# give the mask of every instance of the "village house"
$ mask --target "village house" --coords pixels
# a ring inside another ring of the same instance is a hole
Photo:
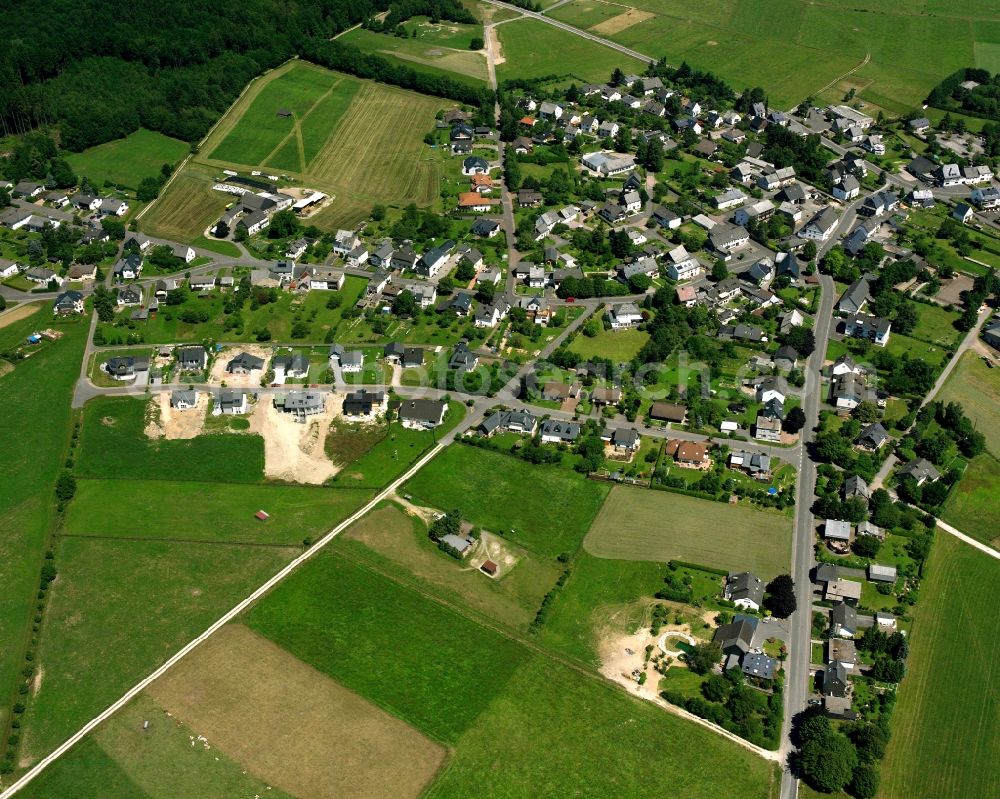
[[[429,429],[439,426],[443,421],[448,404],[439,400],[415,399],[406,399],[401,402],[398,411],[398,418],[403,426],[412,429]]]
[[[741,609],[756,612],[762,608],[764,593],[764,582],[750,571],[743,572],[730,572],[726,580],[723,593],[723,597]]]
[[[669,439],[665,448],[665,454],[673,459],[676,465],[688,468],[701,468],[710,465],[706,443],[687,441],[677,439]]]
[[[631,328],[639,324],[643,321],[642,313],[634,303],[622,303],[613,305],[606,313],[611,325],[612,330],[619,330]]]
[[[180,348],[177,353],[177,362],[179,371],[200,371],[206,369],[208,358],[207,350],[201,346],[188,347]]]
[[[83,314],[85,309],[83,294],[75,290],[68,290],[58,295],[56,299],[53,307],[55,315],[63,316],[71,314]]]
[[[385,411],[387,404],[387,395],[381,391],[370,391],[364,388],[346,394],[343,404],[343,412],[345,416],[359,416],[368,417]]]
[[[296,390],[284,395],[276,395],[274,399],[274,406],[285,413],[291,414],[297,422],[306,422],[308,417],[325,412],[325,394],[315,391],[300,391]]]

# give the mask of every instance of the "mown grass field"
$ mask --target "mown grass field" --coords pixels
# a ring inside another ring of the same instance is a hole
[[[597,513],[608,492],[607,484],[586,480],[583,476],[559,467],[534,465],[516,458],[487,450],[456,444],[443,451],[407,483],[403,490],[422,504],[445,510],[457,509],[471,522],[523,545],[537,554],[553,557],[561,553],[574,551]]]
[[[793,0],[725,0],[710,4],[692,4],[679,0],[634,0],[613,9],[620,15],[634,8],[654,15],[615,30],[616,24],[591,0],[575,0],[552,11],[553,17],[594,31],[648,55],[667,58],[670,64],[687,63],[720,74],[738,91],[747,86],[763,86],[775,106],[787,108],[831,85],[819,99],[839,102],[845,92],[854,87],[862,100],[894,112],[915,108],[942,77],[963,66],[996,64],[996,50],[988,45],[997,40],[996,10],[985,5],[948,5],[941,2],[892,4],[879,0],[848,8]],[[908,43],[901,52],[899,41]]]
[[[964,533],[996,548],[1000,545],[1000,462],[987,452],[972,459],[958,484],[953,490],[945,505],[942,516],[944,520]]]
[[[667,561],[673,559],[729,570],[751,570],[765,580],[788,571],[791,558],[791,519],[777,512],[760,510],[744,505],[731,505],[673,493],[615,486],[605,502],[584,542],[585,551],[598,557],[631,560]]]
[[[193,480],[208,482],[254,483],[263,480],[263,441],[259,436],[242,434],[204,435],[188,440],[151,439],[144,434],[148,400],[136,398],[96,398],[86,404],[75,471],[79,477],[110,479]]]
[[[21,361],[0,378],[0,442],[0,468],[4,476],[0,490],[0,642],[0,695],[6,698],[0,706],[0,722],[6,723],[9,708],[5,700],[12,697],[21,678],[22,659],[35,612],[37,591],[46,543],[54,517],[54,485],[70,440],[73,415],[70,406],[73,387],[78,376],[88,327],[83,320],[54,324],[48,302],[34,314],[0,329],[0,351],[19,345],[29,333],[42,327],[55,326],[65,334],[58,342],[43,342],[32,357]]]
[[[246,624],[310,665],[420,729],[435,740],[454,744],[482,713],[529,654],[520,645],[327,549],[301,568],[249,612]]]
[[[940,797],[989,796],[1000,782],[1000,678],[989,636],[982,633],[993,628],[996,620],[995,588],[1000,584],[1000,562],[939,531],[929,559],[912,625],[907,671],[892,719],[892,736],[882,767],[880,797],[887,799],[936,799]],[[932,764],[921,769],[916,764]]]
[[[621,626],[638,625],[641,616],[631,613],[631,606],[642,599],[650,597],[663,586],[663,581],[668,571],[664,562],[613,560],[595,557],[583,550],[573,560],[570,578],[556,596],[541,634],[542,641],[548,646],[567,653],[595,667],[599,667],[598,636],[603,628],[608,625],[609,617],[614,616],[622,622]],[[628,609],[622,618],[622,608]]]
[[[280,485],[229,484],[191,481],[143,480],[86,480],[79,481],[77,494],[67,510],[65,529],[69,535],[184,540],[236,543],[297,545],[307,538],[314,538],[330,529],[371,498],[371,490]],[[252,515],[263,508],[271,517],[261,522]]]
[[[444,23],[449,26],[469,31],[468,35],[451,37],[445,45],[439,38],[420,34],[432,26],[417,26],[417,38],[403,38],[358,28],[343,35],[339,40],[367,52],[376,54],[421,72],[440,74],[475,85],[484,86],[487,79],[487,67],[484,52],[468,50],[472,35],[482,35],[481,28]]]
[[[506,23],[496,28],[504,61],[497,65],[497,80],[538,78],[552,76],[579,83],[608,81],[615,68],[620,68],[625,72],[641,73],[645,67],[644,63],[601,45],[587,42],[572,34],[540,21],[526,18]]]
[[[149,235],[192,244],[203,238],[205,231],[216,222],[226,208],[233,200],[232,196],[212,189],[214,172],[200,165],[190,162],[177,174],[140,220],[141,230]],[[203,240],[198,246],[206,246]]]
[[[958,402],[963,408],[966,414],[976,425],[986,438],[988,450],[996,457],[1000,457],[1000,369],[987,367],[979,354],[970,351],[963,354],[955,368],[949,376],[937,398],[943,402]]]
[[[206,145],[208,157],[215,160],[251,166],[263,165],[272,153],[277,150],[288,136],[294,136],[297,125],[326,93],[336,89],[336,82],[329,72],[306,62],[294,61],[286,68],[275,70],[274,74],[258,81],[260,87],[240,115],[235,125],[227,126],[228,114]],[[289,110],[292,116],[284,117],[278,115],[278,110]]]
[[[185,142],[143,128],[124,138],[94,147],[79,153],[70,153],[65,158],[77,174],[88,178],[100,188],[106,181],[135,190],[143,178],[158,176],[163,163],[174,166],[187,155],[190,146]]]
[[[37,692],[24,717],[23,753],[37,760],[57,745],[200,632],[301,550],[297,548],[239,546],[63,537],[57,547],[55,563],[59,571],[43,626],[36,662],[42,674]]]
[[[175,718],[209,740],[214,749],[222,752],[255,776],[295,796],[334,799],[347,796],[362,799],[417,797],[444,761],[445,750],[402,721],[380,709],[242,625],[226,626],[147,690],[154,700]]]
[[[142,695],[46,771],[24,791],[22,795],[44,799],[61,799],[65,797],[101,796],[110,799],[169,799],[180,796],[220,797],[225,796],[266,796],[270,799],[294,799],[291,795],[256,777],[224,754],[210,741],[193,741],[198,732],[172,718],[147,696]]]
[[[560,573],[558,566],[550,561],[533,556],[519,548],[513,549],[521,556],[515,566],[500,579],[489,579],[477,570],[462,567],[452,558],[439,550],[428,538],[426,525],[418,518],[406,515],[397,505],[387,504],[376,509],[350,527],[336,542],[337,549],[401,582],[414,581],[416,585],[453,605],[462,606],[518,629],[526,629],[533,619],[545,595],[555,583]]]
[[[581,334],[577,335],[569,347],[571,351],[576,352],[584,358],[600,357],[607,358],[616,363],[631,361],[638,353],[649,339],[649,334],[644,331],[636,330],[623,330],[619,331],[603,330],[598,335],[591,338]]]

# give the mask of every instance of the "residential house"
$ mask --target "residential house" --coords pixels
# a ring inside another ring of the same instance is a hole
[[[417,399],[406,399],[401,402],[398,411],[398,418],[403,426],[412,429],[429,429],[439,426],[443,421],[447,407],[447,403],[439,400]]]
[[[896,566],[870,563],[868,567],[868,579],[873,582],[892,584],[897,580],[897,571]]]
[[[858,213],[864,216],[874,217],[893,211],[898,207],[899,199],[895,193],[888,191],[880,191],[869,195],[858,209]]]
[[[177,360],[179,371],[200,371],[205,369],[207,365],[208,357],[206,349],[201,346],[188,347],[180,348],[177,353]]]
[[[976,188],[971,191],[971,199],[981,210],[992,210],[1000,208],[1000,189],[994,187]]]
[[[249,374],[255,371],[262,371],[265,363],[264,359],[246,352],[242,352],[227,363],[226,369],[227,373],[234,374]]]
[[[917,458],[912,460],[899,469],[898,474],[899,477],[908,477],[914,479],[918,485],[922,485],[926,482],[932,482],[938,480],[941,475],[934,465],[924,458]]]
[[[849,541],[852,533],[852,526],[849,521],[841,520],[827,519],[824,523],[824,531],[823,535],[825,539],[839,541]]]
[[[956,205],[951,215],[956,220],[964,224],[969,224],[975,216],[975,209],[965,202],[959,202]]]
[[[722,211],[741,206],[745,203],[747,197],[741,190],[733,188],[723,192],[713,198],[713,203],[718,210]]]
[[[816,214],[812,218],[802,229],[798,234],[804,238],[816,241],[826,241],[832,235],[838,224],[838,218],[836,212],[832,206],[828,206]]]
[[[730,572],[726,580],[723,594],[724,598],[743,610],[759,611],[763,605],[764,593],[764,582],[750,571]]]
[[[870,489],[866,481],[861,477],[857,475],[851,475],[846,478],[843,485],[843,493],[845,501],[857,497],[859,497],[867,503],[870,498]]]
[[[270,218],[264,211],[252,211],[241,218],[237,223],[237,229],[243,231],[249,236],[255,235],[268,227],[270,223]]]
[[[757,179],[757,183],[760,188],[766,191],[776,190],[795,181],[796,175],[795,170],[793,166],[769,169],[763,171]]]
[[[104,365],[104,369],[107,374],[114,379],[122,381],[135,379],[140,372],[148,372],[149,368],[149,358],[130,356],[117,356],[109,359]]]
[[[75,290],[70,290],[62,292],[58,295],[53,306],[54,314],[62,316],[73,314],[83,314],[85,309],[83,294]]]
[[[849,688],[849,682],[846,668],[843,663],[836,661],[832,661],[826,665],[824,669],[822,682],[823,686],[822,690],[824,695],[843,698],[848,696]]]
[[[141,274],[143,267],[143,261],[142,256],[138,253],[132,252],[116,263],[113,268],[113,274],[116,280],[133,280],[138,278]]]
[[[390,259],[390,265],[393,270],[402,271],[414,271],[418,257],[409,243],[406,243],[394,252]]]
[[[634,303],[629,302],[612,305],[607,314],[612,330],[618,330],[631,328],[639,324],[643,321],[642,313]]]
[[[864,377],[855,373],[848,372],[835,377],[832,389],[832,399],[838,409],[853,410],[863,401],[873,395],[871,391],[867,386]]]
[[[539,430],[540,438],[543,443],[554,443],[558,444],[563,443],[568,444],[573,442],[578,438],[580,431],[580,425],[573,422],[569,422],[553,419],[548,419],[542,422]]]
[[[613,449],[618,452],[634,452],[639,448],[641,440],[640,435],[637,429],[615,428],[610,435],[610,443]]]
[[[185,389],[176,389],[171,392],[170,403],[171,407],[178,410],[187,410],[195,408],[197,404],[197,391]]]
[[[441,244],[427,251],[417,264],[416,269],[417,272],[431,278],[435,276],[448,261],[451,253],[455,246],[454,240],[447,240]]]
[[[285,395],[276,395],[274,399],[274,406],[280,410],[293,416],[297,422],[307,422],[308,417],[324,413],[326,395],[317,391],[304,390],[306,391],[295,390],[289,392]]]
[[[491,238],[498,234],[501,230],[500,223],[496,220],[480,217],[475,220],[471,228],[472,234],[480,237]]]
[[[775,212],[775,206],[769,199],[763,199],[746,206],[737,209],[734,215],[734,220],[735,224],[745,227],[751,223],[761,222],[773,216]]]
[[[861,314],[854,314],[845,321],[845,334],[857,338],[865,338],[880,346],[886,346],[889,340],[891,329],[891,322],[883,318]]]
[[[667,402],[653,402],[650,408],[650,418],[657,421],[680,424],[683,424],[686,418],[687,410],[685,406]]]
[[[889,434],[881,422],[875,422],[870,424],[863,428],[859,436],[856,440],[856,443],[872,451],[877,451],[885,442],[889,440]]]
[[[370,391],[364,388],[346,394],[343,404],[343,412],[345,416],[369,416],[385,411],[387,400],[385,392],[379,391]]]
[[[847,639],[853,638],[858,629],[857,612],[855,607],[844,602],[838,602],[832,609],[830,614],[831,622],[831,633],[836,636]]]
[[[713,641],[719,644],[724,655],[729,656],[734,655],[740,659],[750,651],[752,644],[756,620],[753,620],[742,614],[738,614],[733,621],[718,628],[713,637]]]
[[[129,307],[140,306],[143,301],[143,293],[141,287],[135,284],[131,284],[125,286],[119,290],[117,297],[117,305],[120,307]]]
[[[784,378],[780,376],[766,376],[756,385],[756,402],[765,403],[773,399],[778,399],[781,403],[785,402],[789,392],[788,386]]]
[[[479,156],[470,156],[463,160],[462,170],[462,174],[466,176],[470,176],[478,174],[488,174],[490,169],[489,163],[483,158]]]
[[[532,436],[537,428],[537,417],[529,412],[520,410],[498,410],[483,420],[478,429],[484,435],[489,436],[498,431],[507,431]]]
[[[461,372],[465,372],[475,368],[478,363],[478,356],[468,348],[468,341],[462,338],[455,346],[449,359],[448,368],[454,370]]]
[[[617,388],[609,388],[599,387],[591,390],[590,395],[590,399],[593,404],[598,406],[615,405],[621,402],[622,396],[621,390]]]
[[[778,419],[768,418],[761,414],[757,416],[754,428],[754,438],[761,441],[780,442],[781,438],[781,421]]]
[[[740,468],[751,476],[761,479],[768,479],[771,471],[771,458],[768,454],[756,452],[750,452],[743,450],[735,450],[730,453],[728,465],[732,468]]]
[[[691,280],[702,273],[702,266],[698,259],[689,253],[683,245],[679,245],[668,251],[667,256],[669,262],[667,266],[667,273],[670,278],[676,281]]]
[[[242,391],[231,389],[223,389],[219,394],[216,400],[215,409],[219,413],[226,415],[241,415],[247,413],[248,407],[247,394]]]
[[[129,204],[125,201],[119,198],[105,198],[101,200],[98,210],[101,215],[112,215],[120,217],[125,215],[129,209]]]
[[[748,244],[750,239],[749,234],[745,228],[722,223],[714,226],[709,233],[709,244],[712,249],[726,259],[736,250]]]
[[[271,363],[275,374],[276,381],[281,381],[288,378],[301,379],[308,377],[310,362],[308,356],[300,352],[293,352],[276,356]]]
[[[651,217],[652,220],[662,227],[672,230],[678,229],[681,225],[683,221],[681,217],[669,209],[659,206],[654,207]]]
[[[860,601],[862,588],[862,583],[841,578],[838,578],[827,583],[824,592],[824,599],[835,602],[842,601],[855,605]]]
[[[849,201],[859,197],[861,184],[855,176],[851,174],[847,174],[836,184],[832,187],[832,193],[835,198],[844,201]]]
[[[869,521],[866,520],[859,523],[856,529],[856,536],[869,536],[884,541],[886,536],[885,530],[882,528]]]

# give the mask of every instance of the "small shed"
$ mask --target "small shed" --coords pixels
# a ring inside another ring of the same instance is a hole
[[[263,510],[259,510],[254,514],[257,519],[261,521],[265,521],[269,519],[269,514]]]
[[[498,565],[493,561],[488,559],[480,566],[480,570],[484,573],[492,577],[496,575],[498,570]]]
[[[291,110],[286,108],[279,108],[276,113],[278,117],[287,118],[292,116]]]

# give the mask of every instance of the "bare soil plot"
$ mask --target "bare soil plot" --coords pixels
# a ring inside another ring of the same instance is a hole
[[[325,443],[332,422],[339,415],[338,404],[332,395],[326,398],[326,411],[309,418],[306,423],[296,422],[292,415],[285,413],[274,407],[273,398],[269,395],[263,395],[250,415],[250,432],[261,435],[264,441],[265,473],[266,478],[306,484],[321,484],[338,472],[340,468],[331,462],[325,451]]]
[[[253,370],[246,374],[231,374],[226,371],[227,363],[241,353],[245,352],[256,357],[264,359],[266,370],[272,352],[270,348],[252,345],[226,348],[217,353],[210,372],[210,382],[218,385],[224,382],[229,388],[244,387],[259,388],[263,371]]]
[[[442,764],[445,752],[441,746],[243,626],[234,625],[224,628],[147,690],[156,702],[262,780],[302,799],[368,799],[418,796]]]
[[[160,436],[169,440],[186,439],[191,439],[201,434],[205,425],[205,417],[209,401],[209,395],[205,392],[197,392],[196,407],[184,410],[174,409],[170,404],[170,392],[159,392],[159,397],[153,397],[151,403],[159,409],[159,420],[158,425]]]
[[[623,13],[592,26],[590,30],[597,34],[609,36],[657,16],[651,12],[635,9],[629,9]]]
[[[40,310],[43,304],[38,303],[31,303],[22,305],[16,306],[0,315],[0,329],[1,329],[27,318]]]
[[[787,570],[790,562],[791,536],[791,520],[783,514],[706,500],[672,493],[615,485],[599,512],[584,542],[584,548],[595,557],[628,560],[666,561],[676,559],[712,567],[733,570],[751,570],[766,580]]]

